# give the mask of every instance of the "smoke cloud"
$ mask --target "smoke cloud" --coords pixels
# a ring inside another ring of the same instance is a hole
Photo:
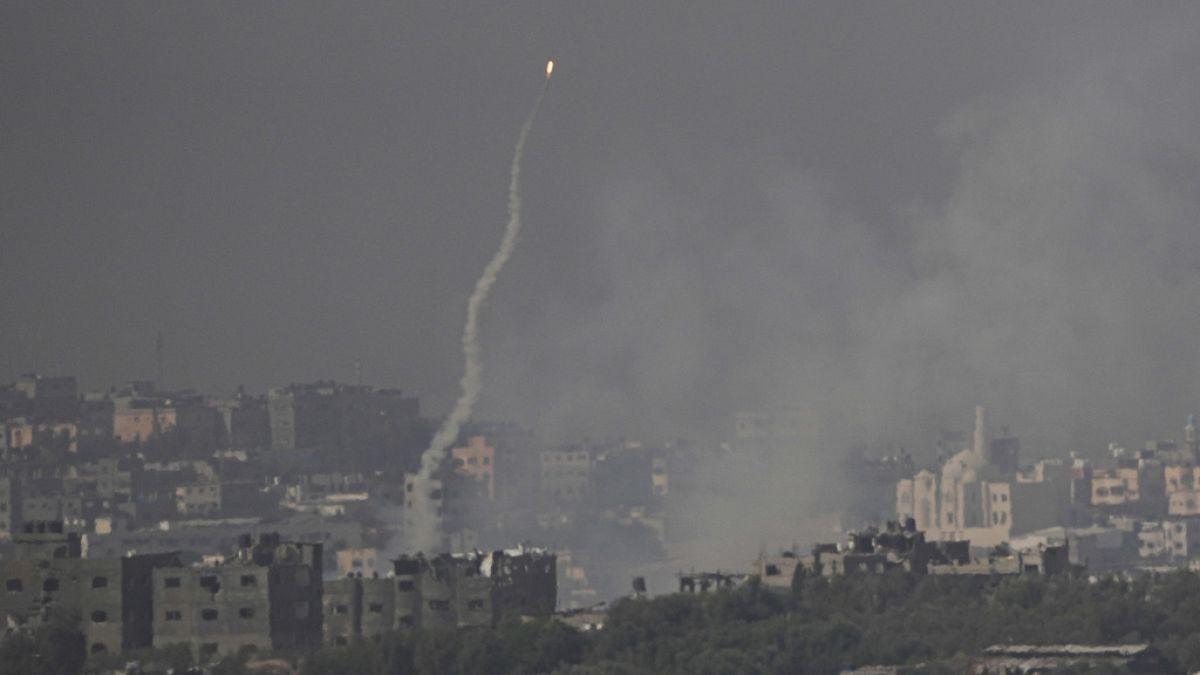
[[[1200,88],[1192,74],[1200,65],[1200,40],[1178,22],[1155,22],[1117,38],[1104,32],[1064,40],[1062,50],[1037,79],[986,94],[943,114],[935,135],[947,157],[944,196],[893,205],[891,217],[871,222],[846,204],[853,195],[796,158],[757,143],[737,144],[694,136],[672,139],[672,145],[611,160],[593,211],[595,224],[572,273],[585,276],[587,289],[525,309],[526,323],[507,326],[499,396],[487,403],[564,436],[612,434],[611,420],[623,420],[628,436],[728,439],[734,411],[794,407],[811,412],[810,440],[790,457],[785,470],[737,465],[732,497],[701,505],[714,534],[709,551],[721,563],[756,550],[760,538],[786,543],[802,527],[779,520],[821,512],[820,487],[834,479],[834,460],[858,443],[878,453],[904,445],[928,461],[939,428],[970,430],[973,405],[987,404],[995,434],[1005,427],[1021,437],[1024,457],[1099,454],[1110,439],[1136,445],[1147,439],[1178,436],[1188,414],[1200,407],[1194,341],[1200,330],[1196,299],[1200,290],[1200,132]]]

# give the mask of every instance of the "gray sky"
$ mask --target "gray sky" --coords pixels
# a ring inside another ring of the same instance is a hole
[[[525,233],[485,312],[486,414],[513,416],[552,435],[712,431],[735,409],[796,405],[822,417],[834,442],[918,442],[941,425],[970,425],[971,405],[984,402],[1034,446],[1074,447],[1174,433],[1200,404],[1197,377],[1200,138],[1200,7],[1194,3],[1008,2],[691,2],[265,3],[6,3],[0,9],[0,288],[2,369],[73,371],[90,387],[153,374],[154,331],[166,334],[168,383],[216,393],[323,377],[352,380],[357,358],[368,382],[416,391],[434,413],[449,409],[461,371],[459,332],[470,287],[502,235],[511,146],[552,56],[559,68],[525,156]]]

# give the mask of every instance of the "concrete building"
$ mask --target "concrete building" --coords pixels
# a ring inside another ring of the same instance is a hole
[[[328,583],[324,606],[326,615],[325,638],[329,644],[346,644],[358,638],[377,639],[386,632],[421,627],[442,627],[493,626],[506,617],[550,617],[556,608],[556,559],[554,554],[538,549],[518,548],[487,553],[445,554],[430,558],[422,556],[403,556],[393,562],[393,575],[385,577],[354,574]]]
[[[1165,548],[1168,555],[1174,560],[1187,560],[1200,555],[1200,519],[1193,518],[1165,519],[1162,524],[1165,537]]]
[[[209,661],[227,656],[317,644],[322,638],[322,549],[320,544],[281,542],[278,535],[261,535],[256,543],[246,535],[236,555],[222,564],[155,570],[153,577],[154,618],[153,643],[156,648],[175,644],[189,644],[198,660]]]
[[[342,384],[330,381],[307,384],[295,384],[270,390],[266,399],[271,436],[271,449],[280,452],[314,450],[328,458],[340,458],[343,464],[361,458],[383,461],[386,457],[392,464],[399,460],[401,469],[415,469],[418,449],[414,444],[419,423],[419,401],[396,390]]]
[[[266,396],[249,396],[240,390],[235,396],[229,399],[214,401],[213,405],[219,421],[218,445],[225,448],[242,449],[257,449],[270,447],[270,419]]]
[[[125,650],[149,647],[152,641],[152,607],[151,578],[154,570],[179,566],[180,562],[176,554],[138,555],[104,559],[81,559],[78,535],[64,532],[60,522],[28,522],[16,539],[17,558],[0,561],[0,575],[5,589],[0,594],[0,616],[6,616],[11,626],[33,626],[46,621],[59,610],[80,616],[87,650],[90,655],[114,654]]]
[[[589,450],[579,447],[540,452],[540,489],[543,499],[550,501],[559,501],[576,502],[585,500],[591,493],[592,454]]]
[[[1191,490],[1173,492],[1168,497],[1168,514],[1172,516],[1181,517],[1200,516],[1200,491]]]
[[[1166,533],[1161,523],[1143,523],[1137,533],[1139,558],[1154,560],[1169,556],[1166,538]]]
[[[365,574],[369,576],[373,574],[386,573],[387,571],[383,558],[378,550],[374,548],[348,548],[335,551],[336,569],[339,576]]]

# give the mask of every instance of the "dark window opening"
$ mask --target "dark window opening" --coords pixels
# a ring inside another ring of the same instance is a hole
[[[107,615],[105,611],[101,610],[95,610],[91,615],[91,619],[93,623],[103,623],[107,621]]]
[[[211,609],[205,609],[201,611],[201,618],[206,621],[216,621],[219,615],[218,610],[209,608]]]

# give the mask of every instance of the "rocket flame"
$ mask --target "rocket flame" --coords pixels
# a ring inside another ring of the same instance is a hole
[[[546,76],[548,80],[551,76],[554,68],[554,64],[553,60],[548,60],[546,67]]]

